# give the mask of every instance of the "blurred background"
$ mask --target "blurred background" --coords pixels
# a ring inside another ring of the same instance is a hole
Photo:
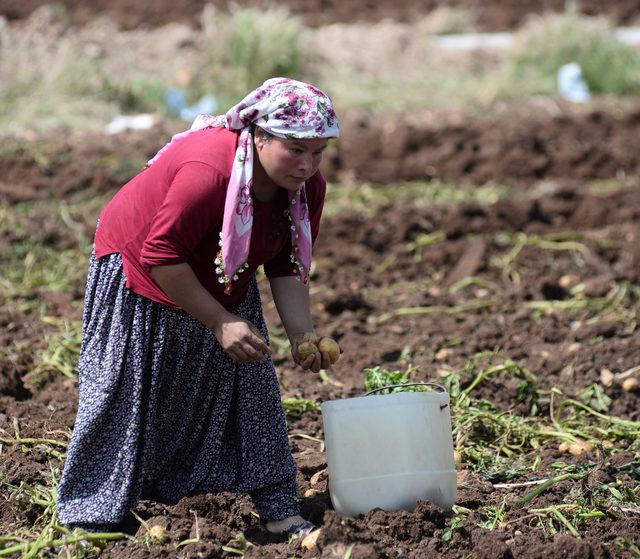
[[[137,160],[129,149],[113,170],[103,158],[97,168],[113,176],[113,186],[137,169],[169,133],[184,128],[198,112],[223,112],[268,77],[287,76],[315,83],[330,93],[343,120],[344,136],[324,165],[329,178],[344,181],[359,179],[381,183],[393,180],[469,179],[472,183],[565,176],[567,166],[576,166],[579,178],[618,178],[637,169],[637,157],[619,152],[627,142],[640,88],[640,32],[633,26],[640,21],[640,1],[616,0],[610,2],[543,0],[528,2],[491,0],[346,2],[290,0],[271,7],[263,2],[232,3],[189,0],[146,2],[69,1],[53,4],[36,1],[1,0],[0,5],[0,133],[6,136],[0,158],[25,148],[19,141],[64,132],[59,141],[71,142],[77,133],[102,132],[110,135],[161,126],[152,136],[126,135],[117,142],[143,142]],[[82,150],[91,136],[85,136],[72,150]],[[49,153],[55,150],[44,141],[38,151]],[[612,137],[613,123],[621,129]]]

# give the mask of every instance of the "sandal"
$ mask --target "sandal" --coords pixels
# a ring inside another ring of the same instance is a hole
[[[287,529],[280,534],[288,539],[294,538],[298,538],[302,539],[312,532],[318,528],[312,523],[308,521],[304,521],[301,523],[292,525]]]
[[[284,530],[277,532],[272,531],[266,528],[266,525],[261,525],[262,530],[268,535],[272,537],[277,538],[282,541],[289,541],[293,539],[302,539],[318,528],[312,523],[308,521],[303,521],[303,522],[295,524]]]

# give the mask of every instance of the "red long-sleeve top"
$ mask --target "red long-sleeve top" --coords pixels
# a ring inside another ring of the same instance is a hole
[[[254,211],[248,267],[233,283],[232,293],[226,295],[215,271],[215,262],[223,217],[226,192],[239,135],[224,128],[211,128],[195,132],[174,144],[157,160],[121,188],[101,213],[95,240],[95,252],[98,257],[117,252],[122,254],[127,288],[154,301],[175,307],[179,307],[159,286],[150,274],[151,267],[187,262],[203,286],[227,309],[231,310],[243,300],[250,280],[259,266],[263,264],[267,277],[293,276],[298,275],[290,260],[291,248],[290,225],[285,213],[289,205],[287,191],[281,188],[271,202],[262,202],[253,196]],[[317,237],[326,189],[324,178],[319,171],[305,184],[313,241]]]

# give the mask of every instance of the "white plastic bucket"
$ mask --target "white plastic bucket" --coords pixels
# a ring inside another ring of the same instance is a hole
[[[377,508],[388,510],[414,510],[418,500],[427,500],[444,509],[450,509],[454,503],[457,488],[448,393],[441,387],[442,392],[405,392],[383,395],[375,395],[324,402],[321,406],[324,427],[330,494],[334,509],[342,516],[356,516]]]

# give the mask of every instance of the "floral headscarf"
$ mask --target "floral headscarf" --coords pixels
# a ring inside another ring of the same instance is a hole
[[[241,131],[239,139],[227,192],[219,244],[221,248],[215,261],[219,282],[225,284],[225,293],[231,293],[231,282],[238,279],[238,274],[247,268],[253,218],[251,190],[253,178],[253,124],[279,138],[286,139],[331,138],[339,136],[338,121],[329,98],[323,91],[309,84],[285,78],[273,78],[266,81],[223,115],[199,115],[189,130],[175,135],[148,163],[151,164],[173,143],[198,130],[211,127],[224,127],[234,131]],[[291,262],[296,265],[300,280],[307,284],[311,262],[312,241],[308,207],[305,192],[305,183],[301,183],[296,192],[289,192],[292,253]]]

